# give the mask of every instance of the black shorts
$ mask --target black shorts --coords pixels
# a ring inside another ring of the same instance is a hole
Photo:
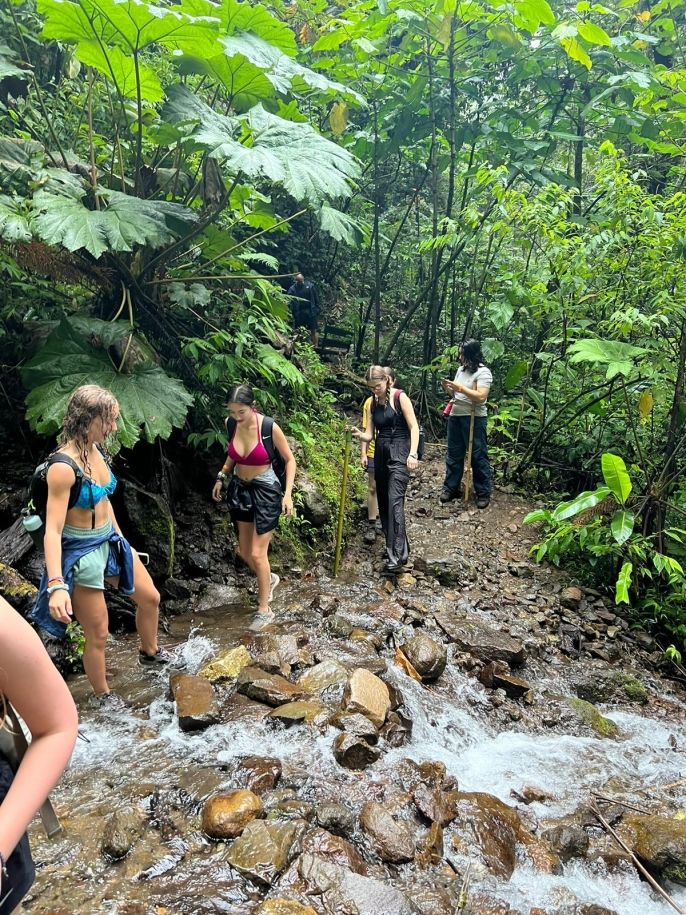
[[[254,522],[257,534],[262,534],[274,530],[277,526],[282,510],[283,493],[278,478],[271,467],[250,481],[245,481],[233,474],[230,480],[226,497],[232,521]]]

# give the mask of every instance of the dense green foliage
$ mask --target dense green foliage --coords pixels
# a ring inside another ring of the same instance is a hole
[[[192,0],[154,5],[134,0],[32,0],[0,10],[5,45],[0,46],[0,269],[4,282],[4,352],[24,365],[30,421],[40,431],[52,431],[68,389],[85,373],[118,391],[125,419],[124,445],[184,426],[190,444],[210,448],[222,439],[222,399],[236,379],[256,382],[264,408],[282,415],[308,451],[316,415],[326,456],[316,472],[325,480],[338,447],[329,400],[319,398],[323,375],[309,349],[288,341],[284,291],[295,268],[304,269],[318,281],[331,317],[354,330],[358,360],[392,362],[430,424],[440,403],[438,379],[454,370],[459,340],[478,335],[495,376],[491,429],[500,470],[564,504],[539,518],[548,525],[538,553],[556,562],[571,556],[587,577],[619,584],[617,594],[641,619],[658,620],[683,642],[683,518],[686,513],[686,172],[683,167],[686,90],[684,0],[615,0],[611,3],[483,0],[306,0],[302,3]],[[607,480],[609,454],[622,459],[633,488],[627,497]],[[333,502],[335,479],[325,485]]]

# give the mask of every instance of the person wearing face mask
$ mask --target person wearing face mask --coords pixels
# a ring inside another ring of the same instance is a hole
[[[411,472],[417,469],[418,461],[419,427],[411,401],[406,394],[393,386],[391,379],[382,366],[370,366],[365,377],[366,384],[373,397],[373,402],[369,422],[364,432],[353,426],[352,435],[362,443],[375,440],[375,474],[379,513],[386,541],[386,571],[392,574],[399,572],[409,557],[409,544],[406,531],[405,498]]]
[[[438,500],[445,503],[460,496],[465,458],[467,454],[471,421],[473,417],[472,465],[476,503],[478,509],[485,509],[489,505],[492,489],[492,470],[488,455],[486,428],[487,422],[487,401],[492,381],[492,372],[481,361],[481,347],[479,341],[470,339],[463,343],[460,349],[460,366],[453,381],[445,378],[442,382],[443,389],[452,395],[451,410],[448,420],[448,442],[445,480]]]
[[[57,450],[50,456],[46,479],[48,492],[43,544],[46,564],[32,616],[38,628],[52,637],[64,638],[67,625],[75,618],[81,625],[85,639],[83,667],[95,694],[94,705],[109,708],[121,706],[123,701],[110,691],[106,674],[105,649],[108,636],[108,616],[104,593],[105,580],[131,598],[137,606],[136,626],[140,641],[139,664],[155,668],[167,663],[171,658],[157,643],[160,596],[142,562],[121,533],[109,498],[118,484],[105,458],[101,445],[116,432],[120,409],[116,398],[108,391],[96,385],[84,385],[75,390],[68,403]],[[78,483],[77,468],[82,475],[78,498],[72,503],[71,492]]]
[[[253,389],[248,384],[238,384],[231,389],[228,399],[227,431],[229,435],[226,460],[218,475],[212,491],[214,502],[221,502],[224,480],[229,480],[226,498],[232,520],[237,527],[238,543],[238,554],[256,575],[258,587],[258,614],[251,628],[260,629],[272,622],[275,617],[269,606],[280,578],[271,571],[268,556],[270,541],[282,513],[289,517],[293,512],[292,492],[296,470],[296,463],[284,433],[275,422],[257,411]],[[276,467],[283,472],[281,481],[277,475]]]

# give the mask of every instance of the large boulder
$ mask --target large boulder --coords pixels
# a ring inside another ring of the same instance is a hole
[[[360,817],[360,825],[369,838],[374,850],[382,860],[391,863],[400,863],[413,860],[415,854],[416,846],[413,830],[409,823],[394,819],[390,812],[380,804],[373,802],[367,802],[362,809]]]
[[[445,646],[423,633],[418,633],[411,638],[401,646],[401,650],[411,664],[424,681],[430,682],[438,679],[445,669],[447,661],[447,652]]]
[[[148,491],[129,480],[122,480],[119,485],[124,508],[124,517],[119,519],[132,546],[150,554],[149,572],[155,578],[165,578],[172,575],[174,564],[175,525],[170,507],[162,495]]]
[[[349,712],[359,712],[370,720],[377,729],[382,727],[391,705],[389,691],[387,685],[375,675],[364,668],[356,668],[350,677],[346,686],[343,699],[343,708]]]
[[[218,839],[231,839],[240,836],[247,824],[262,814],[262,803],[257,795],[246,789],[237,789],[224,794],[214,795],[207,800],[204,806],[202,816],[202,828],[204,833],[211,838]]]
[[[632,814],[624,817],[620,833],[634,853],[645,866],[654,873],[675,883],[686,885],[686,819],[673,819],[652,815]]]
[[[511,666],[521,666],[526,659],[526,651],[522,643],[508,634],[495,629],[478,618],[462,616],[444,610],[435,615],[436,622],[451,640],[457,644],[460,649],[487,663],[496,660],[504,661]]]
[[[300,495],[299,511],[303,518],[316,529],[322,529],[328,522],[331,515],[330,509],[318,485],[307,477],[299,477],[297,484],[297,489]]]
[[[205,666],[199,671],[199,675],[213,683],[231,681],[236,680],[242,668],[252,665],[253,659],[245,646],[240,645],[226,651]]]

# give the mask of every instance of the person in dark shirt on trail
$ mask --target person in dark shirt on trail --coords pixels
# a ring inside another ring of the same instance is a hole
[[[295,281],[289,288],[287,293],[290,298],[290,307],[295,328],[303,326],[308,328],[310,332],[312,345],[316,347],[319,341],[318,325],[320,310],[319,296],[315,283],[305,279],[303,273],[296,273]]]

